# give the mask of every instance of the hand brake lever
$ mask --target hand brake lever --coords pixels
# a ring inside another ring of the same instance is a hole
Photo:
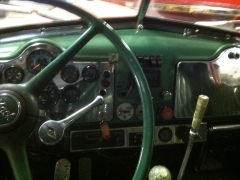
[[[43,123],[40,127],[38,131],[38,132],[40,139],[44,144],[49,145],[53,145],[59,142],[63,137],[65,129],[90,110],[95,107],[103,104],[104,102],[104,98],[101,96],[97,96],[92,102],[87,105],[71,115],[64,119],[59,121],[49,120]]]

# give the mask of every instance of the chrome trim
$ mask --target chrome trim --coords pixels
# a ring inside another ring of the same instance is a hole
[[[226,130],[236,130],[240,129],[240,124],[237,124],[233,125],[223,125],[210,127],[209,130],[211,132],[219,131]]]
[[[240,53],[240,48],[236,46],[226,49],[219,54],[219,56],[214,59],[207,61],[181,61],[177,64],[176,81],[175,91],[174,114],[176,118],[192,118],[194,113],[194,109],[198,95],[203,94],[208,95],[211,102],[206,110],[205,116],[213,117],[214,116],[225,116],[240,115],[238,110],[240,107],[240,99],[239,101],[240,93],[240,63],[239,59]],[[231,54],[235,54],[235,56],[230,56]]]
[[[31,53],[36,50],[40,50],[41,49],[49,51],[55,58],[59,55],[62,51],[56,47],[50,44],[46,43],[35,43],[25,48],[22,53],[16,57],[12,59],[6,60],[0,60],[0,67],[2,70],[3,71],[7,68],[13,66],[18,66],[22,68],[23,70],[25,75],[21,83],[24,83],[31,79],[33,76],[33,74],[29,73],[27,67],[27,59],[30,54]],[[4,82],[8,83],[7,82],[3,77],[3,82],[6,83]]]
[[[99,148],[79,149],[76,150],[72,148],[72,137],[73,133],[82,132],[98,132],[102,131],[100,129],[88,130],[83,130],[71,131],[70,134],[70,152],[74,152],[89,151],[94,150],[111,149],[126,148],[139,147],[137,146],[130,146],[129,139],[129,134],[132,133],[141,133],[143,132],[143,128],[141,127],[128,127],[124,128],[119,128],[109,129],[113,131],[116,130],[123,130],[124,132],[124,142],[125,142],[123,146],[109,147]],[[184,143],[183,141],[177,138],[175,134],[175,129],[180,125],[169,125],[167,126],[155,126],[155,132],[154,145],[159,145],[176,144],[180,144]],[[168,142],[163,142],[159,140],[158,135],[159,130],[166,127],[170,129],[171,129],[173,135],[172,139]],[[196,142],[202,142],[206,141],[207,137],[207,123],[203,122],[205,123],[201,123],[201,128],[200,126],[199,132],[200,138],[196,139],[195,143]],[[183,126],[191,127],[191,124],[183,124]]]

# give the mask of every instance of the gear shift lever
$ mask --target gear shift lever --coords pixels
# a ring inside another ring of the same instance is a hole
[[[208,103],[209,99],[207,96],[203,95],[199,95],[197,102],[196,108],[194,114],[192,124],[192,126],[189,133],[189,139],[187,147],[183,161],[179,172],[177,180],[181,180],[185,170],[186,166],[187,163],[192,149],[193,144],[195,140],[198,136],[198,131],[200,127],[201,123],[202,120]]]
[[[49,145],[53,145],[59,142],[62,138],[64,134],[64,130],[68,127],[80,117],[82,116],[90,110],[95,107],[103,104],[104,102],[104,100],[102,96],[97,96],[92,102],[87,105],[68,117],[64,119],[59,121],[49,120],[43,123],[40,127],[38,131],[38,132],[40,139],[44,144]]]

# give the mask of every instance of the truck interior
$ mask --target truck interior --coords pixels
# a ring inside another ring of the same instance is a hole
[[[222,180],[227,179],[236,180],[240,179],[240,3],[235,0],[225,2],[221,0],[201,1],[191,0],[187,1],[147,0],[40,0],[28,1],[2,0],[0,6],[0,180],[146,180],[169,179],[198,180]]]

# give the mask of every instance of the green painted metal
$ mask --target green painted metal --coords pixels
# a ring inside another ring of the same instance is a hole
[[[44,42],[52,44],[60,49],[67,49],[39,74],[26,84],[17,86],[6,85],[0,89],[11,89],[20,93],[26,100],[27,107],[29,111],[23,127],[21,126],[12,133],[7,133],[6,135],[0,134],[0,145],[7,153],[15,175],[16,180],[23,180],[31,179],[31,176],[27,160],[24,141],[34,126],[38,112],[35,101],[37,101],[33,94],[37,94],[39,90],[43,89],[66,63],[75,56],[77,60],[83,59],[94,52],[93,59],[106,59],[109,52],[120,52],[120,59],[124,59],[124,62],[119,62],[119,66],[123,66],[127,64],[134,75],[138,85],[138,89],[134,89],[130,97],[135,97],[132,99],[138,99],[137,92],[140,92],[140,97],[136,104],[142,103],[144,111],[144,125],[143,142],[138,164],[133,179],[138,180],[146,179],[152,155],[154,131],[154,118],[158,120],[162,120],[160,116],[153,114],[153,106],[156,107],[160,104],[165,104],[170,106],[173,104],[173,100],[166,102],[159,97],[159,92],[166,89],[174,90],[175,74],[175,69],[176,63],[183,60],[188,61],[205,61],[216,58],[222,50],[233,45],[227,42],[200,38],[198,37],[185,37],[181,34],[166,32],[147,30],[137,31],[132,29],[115,31],[106,23],[102,21],[94,19],[89,15],[75,7],[67,6],[74,13],[83,15],[86,20],[90,22],[90,27],[76,42],[72,44],[75,39],[77,39],[78,35],[71,35],[51,37],[47,39],[41,38],[10,43],[2,45],[0,49],[1,55],[0,59],[10,59],[17,56],[28,46],[36,42]],[[134,55],[162,55],[164,62],[162,70],[161,84],[161,88],[151,88],[151,92],[147,85],[144,75]],[[28,129],[26,136],[18,136],[23,129]],[[139,22],[141,21],[146,12],[139,15]],[[61,2],[46,1],[48,3],[63,3]],[[151,94],[157,98],[152,101]],[[124,79],[123,75],[116,78]],[[17,136],[19,143],[15,144]],[[116,102],[122,102],[118,98]],[[110,42],[114,42],[114,45]],[[100,32],[103,34],[98,34]]]
[[[30,94],[34,94],[37,95],[40,90],[44,88],[65,64],[91,39],[95,36],[96,33],[101,32],[112,42],[120,52],[129,66],[134,76],[137,83],[144,111],[144,120],[143,141],[141,150],[141,154],[139,160],[133,179],[138,180],[142,179],[146,179],[148,172],[151,160],[152,155],[154,131],[154,120],[152,103],[150,91],[146,80],[143,72],[134,55],[130,49],[124,41],[117,36],[112,28],[106,23],[93,17],[85,12],[71,5],[64,2],[59,1],[44,1],[42,0],[38,2],[45,2],[48,4],[56,5],[69,10],[73,13],[78,14],[89,22],[90,22],[90,28],[74,43],[65,51],[60,55],[48,66],[42,71],[23,86],[25,91]],[[7,153],[10,161],[13,168],[14,173],[17,180],[24,179],[31,179],[29,167],[26,161],[26,156],[24,143],[21,143],[16,146],[11,146],[13,142],[12,139],[7,146],[3,148]],[[22,123],[21,127],[29,127],[28,122],[31,119],[27,117],[23,124]],[[20,149],[20,153],[19,160],[16,156],[15,148]],[[16,131],[8,133],[12,136],[16,138]],[[18,170],[25,171],[26,175],[22,175]],[[25,97],[24,93],[21,88],[19,93]],[[23,160],[24,164],[21,164],[20,160]],[[9,140],[8,137],[5,137],[6,140]],[[12,89],[18,90],[14,88],[14,84]],[[37,100],[34,97],[33,100]],[[26,103],[29,105],[32,103]],[[20,168],[20,164],[22,165]]]
[[[138,62],[135,57],[135,56],[125,42],[117,36],[109,26],[108,24],[104,23],[104,25],[108,28],[104,29],[103,34],[111,40],[117,48],[127,64],[131,70],[132,73],[135,79],[139,92],[143,109],[144,114],[143,117],[143,139],[141,149],[141,153],[139,159],[138,164],[133,177],[134,180],[143,180],[147,178],[148,173],[150,166],[152,155],[153,148],[154,132],[154,116],[153,107],[150,89],[149,88],[144,74]]]
[[[233,45],[231,43],[227,43],[224,41],[220,41],[208,39],[193,37],[185,37],[181,34],[168,32],[149,30],[144,30],[136,32],[136,30],[132,29],[128,29],[126,30],[116,30],[117,35],[121,37],[128,45],[131,49],[136,55],[147,54],[151,53],[152,54],[162,54],[164,58],[168,59],[174,62],[181,60],[194,60],[198,59],[203,60],[208,60],[217,56],[219,52],[228,47]],[[78,34],[74,35],[57,36],[46,38],[38,38],[31,40],[24,40],[20,42],[9,43],[7,44],[2,44],[0,50],[2,56],[0,59],[9,59],[13,58],[17,56],[28,46],[36,42],[44,42],[49,43],[63,50],[68,48],[79,36]],[[115,53],[117,50],[114,46],[105,36],[101,34],[97,34],[94,38],[89,41],[76,55],[76,59],[83,59],[91,54],[93,58],[96,57],[96,58],[107,57],[109,52]],[[188,50],[191,48],[191,51]]]
[[[8,59],[12,59],[16,57],[21,54],[24,50],[26,48],[35,43],[47,43],[52,45],[58,48],[62,51],[65,49],[58,45],[57,42],[50,40],[52,39],[42,38],[35,38],[31,40],[25,40],[5,44],[1,46],[0,53],[0,60]]]
[[[25,146],[25,141],[29,136],[36,124],[37,120],[37,118],[29,116],[28,116],[24,122],[17,128],[12,132],[9,132],[0,134],[0,146],[6,153],[10,162],[15,178],[15,180],[31,180],[31,174],[28,162]]]
[[[139,12],[137,21],[137,25],[141,23],[145,16],[147,12],[148,7],[150,2],[150,0],[143,0],[143,2],[141,4]]]

